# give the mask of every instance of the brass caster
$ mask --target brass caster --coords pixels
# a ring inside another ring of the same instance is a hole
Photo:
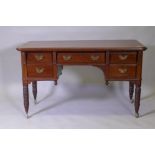
[[[35,105],[38,104],[37,100],[35,98],[34,103]]]
[[[29,119],[29,115],[27,113],[26,118]]]
[[[131,99],[130,102],[132,105],[134,103],[134,99]]]
[[[106,86],[109,86],[110,85],[109,81],[105,81]]]
[[[56,86],[57,85],[57,81],[58,80],[54,81],[54,85]]]
[[[135,117],[138,118],[139,118],[139,113],[135,113]]]

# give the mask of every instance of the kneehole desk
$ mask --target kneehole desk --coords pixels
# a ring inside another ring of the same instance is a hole
[[[99,68],[103,71],[107,86],[109,81],[129,81],[129,97],[132,103],[133,102],[134,86],[135,88],[135,97],[134,101],[135,111],[135,116],[139,117],[140,98],[141,92],[142,68],[142,63],[143,53],[147,48],[139,42],[135,40],[76,40],[74,41],[35,41],[27,42],[16,49],[21,52],[22,77],[23,85],[23,89],[24,105],[27,116],[28,116],[29,104],[29,95],[28,86],[31,82],[32,84],[33,95],[36,102],[37,94],[37,81],[54,81],[56,86],[59,77],[62,73],[63,67],[65,65],[86,65],[95,66]]]

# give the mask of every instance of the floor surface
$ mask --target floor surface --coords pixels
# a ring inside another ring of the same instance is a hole
[[[61,83],[61,79],[60,82],[57,86],[54,86],[53,82],[40,82],[38,85],[38,90],[40,90],[38,94],[38,104],[35,105],[33,99],[31,91],[31,84],[29,88],[30,94],[30,100],[29,119],[26,118],[23,105],[22,93],[22,89],[21,84],[15,85],[10,86],[3,91],[3,96],[0,100],[0,128],[34,128],[38,129],[45,128],[71,128],[69,129],[78,128],[84,129],[111,128],[155,128],[155,95],[148,92],[146,88],[142,90],[142,95],[140,111],[140,118],[134,118],[134,105],[130,103],[128,95],[128,83],[112,82],[108,87],[103,84],[67,84]]]

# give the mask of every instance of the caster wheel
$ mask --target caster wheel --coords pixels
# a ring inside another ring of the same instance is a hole
[[[54,81],[54,85],[56,86],[57,85],[57,81]]]
[[[107,81],[105,82],[106,86],[109,86],[110,82],[109,84],[109,81]]]
[[[138,118],[139,118],[139,113],[135,113],[135,117]]]
[[[29,119],[29,115],[27,113],[26,118]]]
[[[131,99],[130,102],[132,105],[134,103],[134,99]]]
[[[35,105],[38,104],[36,99],[35,101],[34,99],[34,103]]]

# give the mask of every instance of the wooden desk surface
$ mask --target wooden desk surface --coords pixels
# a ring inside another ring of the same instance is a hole
[[[141,43],[136,40],[76,40],[70,41],[65,40],[67,41],[31,41],[24,44],[18,47],[17,50],[22,51],[38,51],[38,49],[41,50],[45,51],[58,50],[66,49],[67,50],[78,49],[82,50],[81,49],[85,50],[89,49],[108,50],[146,50],[146,47],[141,44]]]

